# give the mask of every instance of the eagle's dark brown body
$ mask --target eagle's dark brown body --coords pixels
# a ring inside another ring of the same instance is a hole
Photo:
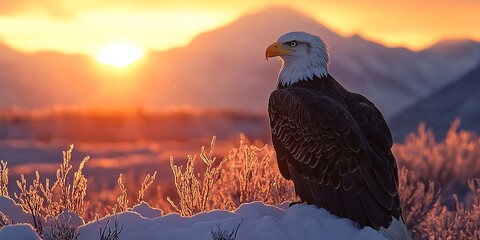
[[[285,178],[293,180],[296,192],[302,200],[326,209],[338,216],[352,219],[362,226],[370,226],[376,229],[389,227],[393,217],[400,219],[401,211],[398,190],[398,177],[396,161],[391,151],[392,139],[389,129],[383,117],[374,104],[360,94],[352,93],[343,88],[331,75],[320,78],[316,77],[306,81],[299,81],[286,87],[280,85],[270,96],[268,108],[272,133],[272,138],[280,171]]]

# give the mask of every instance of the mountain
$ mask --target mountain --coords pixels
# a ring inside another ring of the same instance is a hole
[[[16,52],[0,44],[0,108],[6,108],[17,106],[28,108],[33,108],[45,106],[55,106],[58,102],[65,105],[78,103],[79,99],[84,97],[86,93],[94,93],[99,77],[94,77],[98,74],[90,67],[92,60],[86,56],[80,55],[68,55],[50,52],[42,52],[29,55]]]
[[[393,134],[397,141],[402,141],[405,135],[416,130],[420,122],[425,122],[426,126],[432,129],[437,137],[444,138],[453,120],[458,116],[461,120],[460,129],[466,129],[480,133],[480,63],[477,67],[458,80],[451,83],[418,102],[418,103],[395,116],[390,123]]]
[[[337,34],[304,14],[288,8],[274,7],[247,15],[230,24],[218,29],[201,34],[186,47],[153,54],[156,60],[152,62],[151,71],[156,72],[164,81],[150,79],[144,82],[152,92],[146,96],[160,96],[149,101],[161,104],[171,101],[182,104],[235,108],[244,110],[265,111],[269,94],[276,85],[276,78],[280,65],[279,61],[266,62],[264,56],[265,48],[279,36],[289,31],[302,30],[317,34],[326,40],[331,50],[330,73],[349,90],[362,93],[375,102],[388,118],[411,104],[469,71],[480,58],[480,44],[475,42],[451,41],[457,44],[439,44],[430,49],[419,52],[413,52],[403,48],[388,48],[381,45],[364,39],[357,35],[346,37]]]
[[[0,108],[20,107],[29,109],[74,106],[97,108],[121,107],[125,105],[134,106],[142,106],[136,95],[141,93],[141,89],[137,89],[133,83],[138,82],[138,76],[134,75],[132,71],[101,65],[94,59],[88,56],[80,54],[65,54],[54,52],[39,52],[32,54],[20,53],[0,44]],[[135,71],[142,72],[136,66]]]
[[[107,70],[86,56],[53,53],[21,54],[0,46],[0,84],[7,87],[0,88],[0,107],[17,106],[31,108],[56,105],[65,106],[136,106],[156,108],[167,108],[177,106],[184,106],[231,109],[254,112],[266,112],[268,95],[275,88],[280,62],[274,59],[267,63],[264,56],[265,48],[285,32],[303,30],[319,35],[327,41],[331,50],[330,73],[349,90],[362,93],[375,102],[388,119],[392,116],[472,69],[480,59],[480,44],[472,41],[455,40],[442,42],[423,51],[413,52],[404,48],[388,48],[357,35],[341,36],[303,13],[285,7],[273,7],[248,14],[225,26],[199,35],[184,47],[149,54],[131,70]]]

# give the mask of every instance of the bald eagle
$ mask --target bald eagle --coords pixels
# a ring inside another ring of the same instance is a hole
[[[411,239],[402,219],[398,188],[398,173],[396,161],[391,151],[393,142],[390,131],[382,115],[372,102],[362,95],[348,91],[328,73],[329,51],[327,45],[320,37],[304,32],[290,32],[282,36],[266,49],[266,58],[279,56],[283,62],[278,78],[278,87],[270,95],[268,109],[273,145],[276,153],[279,170],[283,177],[293,181],[296,193],[303,202],[321,207],[340,217],[348,218],[356,222],[360,227],[369,226],[380,231],[390,239]]]

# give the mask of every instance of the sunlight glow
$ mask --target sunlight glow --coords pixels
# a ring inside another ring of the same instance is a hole
[[[142,51],[138,48],[131,45],[123,44],[116,44],[108,47],[101,51],[97,56],[98,61],[104,64],[114,66],[118,68],[122,68],[140,59],[143,55]]]
[[[31,53],[42,51],[51,51],[70,54],[87,54],[93,56],[97,55],[101,44],[117,40],[133,42],[143,50],[161,51],[177,47],[185,46],[201,33],[219,28],[233,22],[239,17],[258,11],[272,5],[272,0],[241,1],[233,3],[229,1],[211,0],[208,5],[201,1],[186,0],[174,1],[154,1],[148,0],[124,1],[117,7],[111,7],[107,1],[81,1],[65,0],[48,6],[37,3],[43,1],[0,1],[0,45],[6,45],[22,52]],[[338,1],[320,1],[302,0],[296,1],[276,0],[274,6],[291,7],[314,18],[335,32],[347,37],[354,34],[358,34],[363,37],[391,47],[403,46],[415,50],[421,50],[443,39],[469,38],[480,41],[480,32],[478,28],[480,21],[480,0],[466,0],[460,1],[450,0],[436,1],[432,0],[422,1],[406,0],[399,4],[394,4],[390,1],[373,0],[359,1],[350,0]],[[298,24],[297,28],[303,25],[300,17]],[[404,12],[409,12],[409,17],[405,19]],[[9,5],[16,8],[11,8],[9,13]],[[320,14],[317,9],[322,9]]]

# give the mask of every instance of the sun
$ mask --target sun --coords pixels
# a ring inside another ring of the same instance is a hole
[[[97,56],[98,61],[104,64],[114,66],[118,68],[122,68],[127,66],[132,63],[140,59],[143,55],[142,51],[138,48],[132,45],[126,44],[114,44],[102,50]]]

